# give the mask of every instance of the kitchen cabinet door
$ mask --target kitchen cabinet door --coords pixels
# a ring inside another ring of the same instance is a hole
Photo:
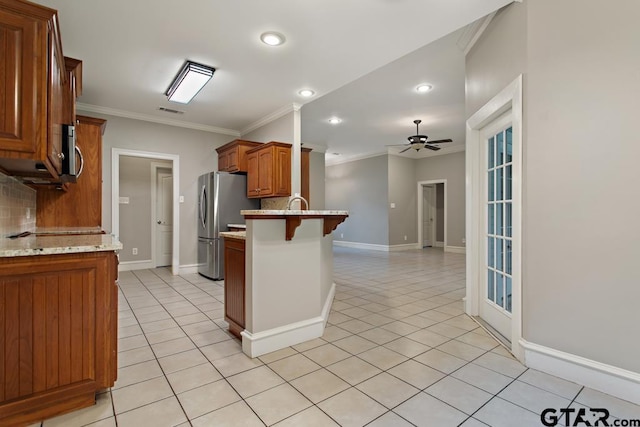
[[[247,195],[251,198],[282,197],[291,195],[291,144],[276,142],[269,142],[259,147],[252,149],[247,152],[248,165],[247,180]]]
[[[114,251],[89,253],[33,256],[29,257],[0,258],[0,268],[3,272],[0,282],[0,333],[4,338],[0,343],[0,425],[25,425],[66,412],[94,404],[96,391],[113,386],[117,373],[117,283],[117,259]]]
[[[67,80],[56,11],[30,2],[20,1],[0,0],[0,81],[0,157],[0,167],[13,175],[58,181],[62,162],[62,124],[70,124],[63,108]]]

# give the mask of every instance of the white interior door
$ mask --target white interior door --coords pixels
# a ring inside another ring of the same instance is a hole
[[[171,265],[172,255],[172,239],[173,235],[172,231],[173,225],[172,211],[173,189],[173,178],[171,169],[163,168],[156,168],[156,197],[155,216],[156,252],[155,263],[156,267]]]
[[[435,230],[436,210],[435,195],[436,197],[435,186],[431,185],[425,185],[423,188],[423,241],[423,247],[428,247],[435,246]]]
[[[520,172],[514,171],[514,151],[510,115],[506,115],[487,126],[482,133],[482,162],[484,195],[482,196],[483,212],[481,223],[484,250],[480,273],[479,306],[479,316],[510,342],[512,334],[513,284],[513,255],[514,235],[513,231],[514,205],[513,177]]]

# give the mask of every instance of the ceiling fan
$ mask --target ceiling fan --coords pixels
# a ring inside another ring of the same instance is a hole
[[[406,146],[406,148],[398,153],[403,153],[411,149],[418,151],[423,148],[431,150],[436,151],[440,150],[440,147],[435,146],[431,144],[434,144],[452,142],[452,139],[444,139],[438,140],[428,141],[428,135],[419,135],[419,125],[421,122],[421,120],[414,120],[413,122],[416,126],[416,135],[412,135],[407,138],[409,142],[408,144],[401,144],[387,145],[390,146]]]

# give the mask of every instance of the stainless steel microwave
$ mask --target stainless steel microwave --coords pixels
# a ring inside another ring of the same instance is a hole
[[[75,125],[62,124],[62,149],[61,164],[62,168],[61,179],[64,182],[70,182],[75,183],[82,172],[84,163],[82,153],[79,147],[76,143]]]

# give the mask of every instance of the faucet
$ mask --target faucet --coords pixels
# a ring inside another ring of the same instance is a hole
[[[308,211],[308,204],[307,200],[303,197],[299,195],[295,195],[295,196],[290,197],[287,206],[287,210],[291,210],[291,206],[293,201],[297,200],[304,201],[305,207]]]

